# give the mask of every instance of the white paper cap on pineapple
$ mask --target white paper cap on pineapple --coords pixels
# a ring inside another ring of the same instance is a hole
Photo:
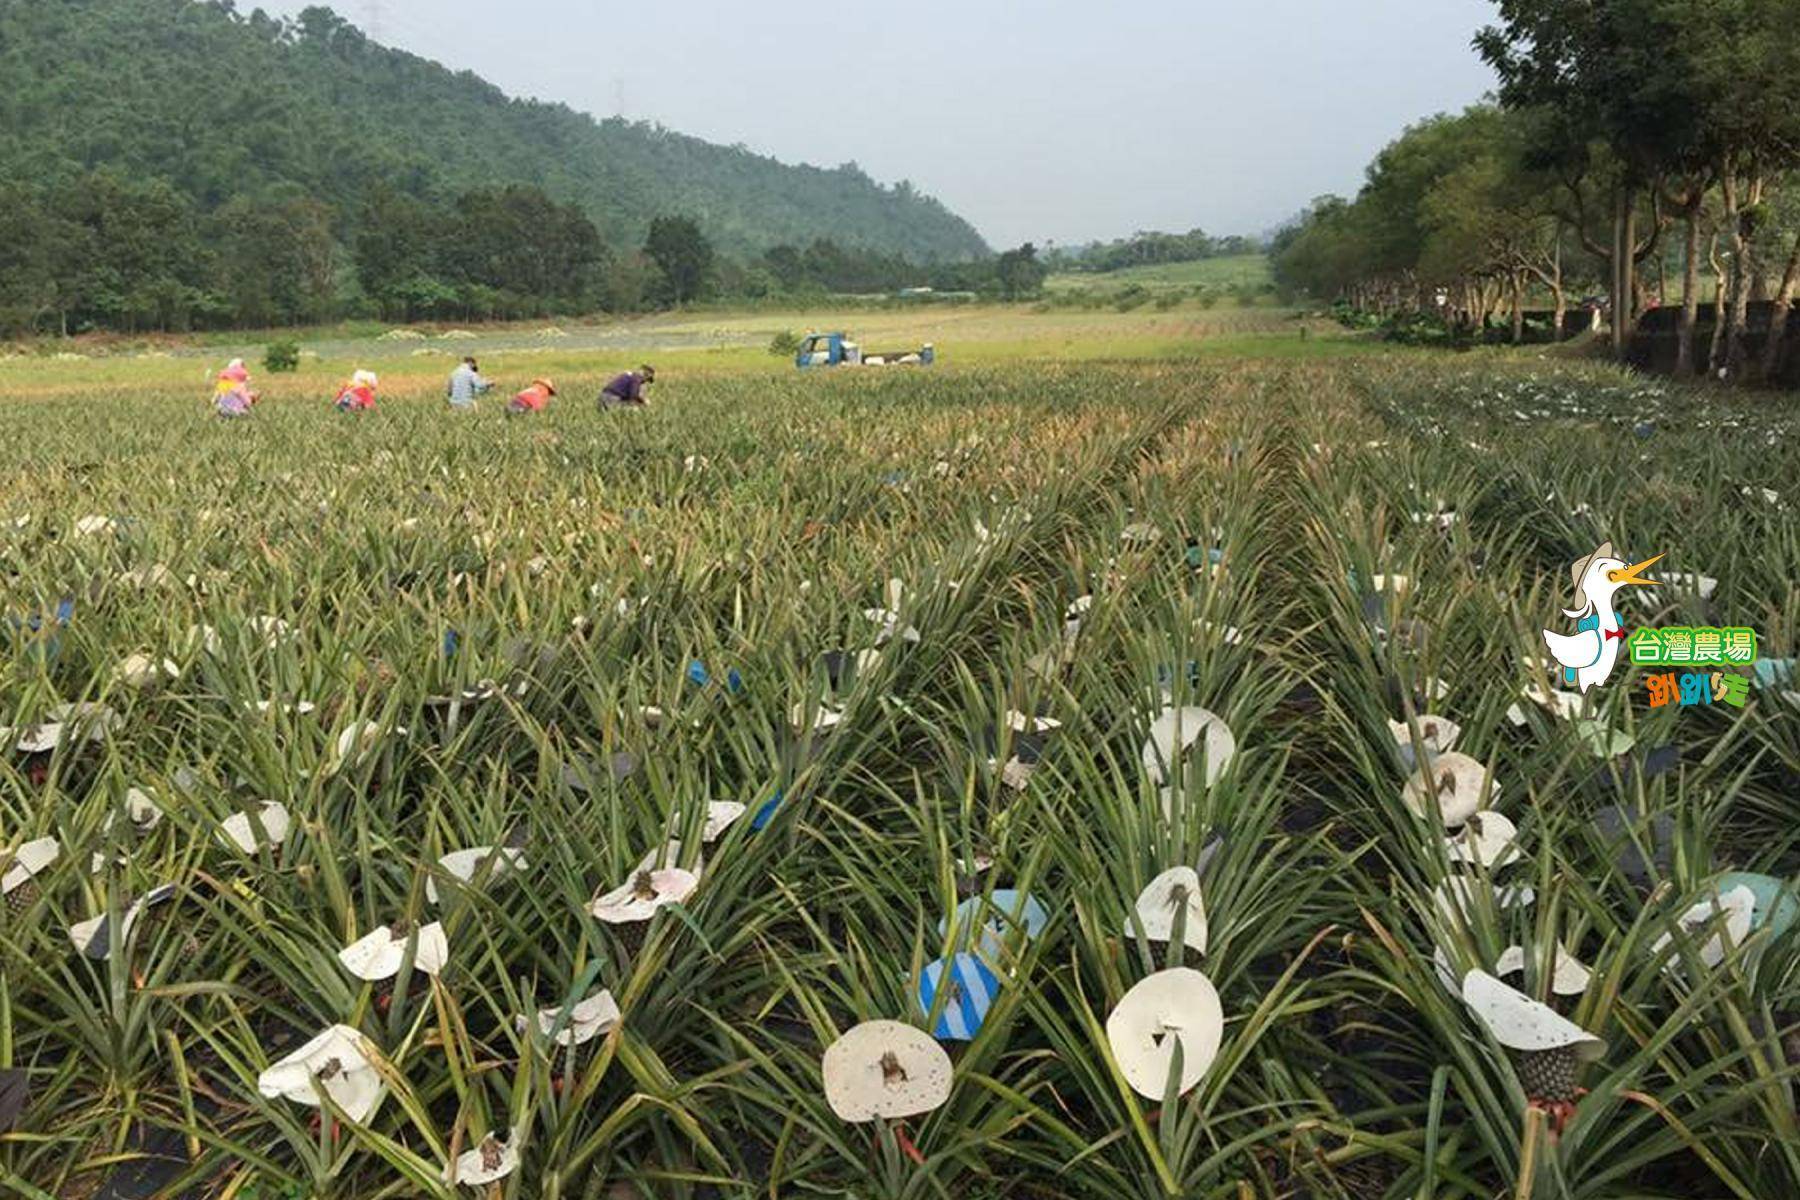
[[[83,740],[91,744],[103,743],[122,722],[120,715],[108,706],[93,702],[59,703],[48,710],[41,725],[23,731],[18,748],[21,753],[40,753],[52,750],[63,744]]]
[[[1452,751],[1427,758],[1424,764],[1426,774],[1416,771],[1409,773],[1403,793],[1403,801],[1416,816],[1425,817],[1431,816],[1430,794],[1435,790],[1437,806],[1445,825],[1452,828],[1460,826],[1472,815],[1498,798],[1499,788],[1481,762],[1460,753]]]
[[[1500,1044],[1511,1049],[1530,1052],[1570,1049],[1580,1058],[1592,1061],[1605,1052],[1605,1042],[1577,1026],[1549,1007],[1512,988],[1485,971],[1472,970],[1462,979],[1462,998],[1468,1007]]]
[[[622,1017],[611,991],[604,989],[568,1007],[545,1008],[537,1011],[535,1021],[540,1034],[548,1038],[554,1033],[554,1041],[559,1046],[581,1045],[609,1031]],[[521,1032],[529,1026],[529,1019],[521,1014],[516,1020]]]
[[[124,805],[127,818],[138,830],[149,830],[159,824],[165,813],[149,793],[137,787],[129,787],[124,798]],[[102,829],[110,830],[114,821],[114,815],[110,813]]]
[[[683,844],[679,838],[670,838],[661,846],[647,851],[639,861],[635,869],[642,872],[680,865],[683,857]],[[693,862],[684,868],[697,879],[704,876],[704,855],[696,854]]]
[[[1740,944],[1750,933],[1755,905],[1755,895],[1749,887],[1740,885],[1717,894],[1690,907],[1676,919],[1679,927],[1690,936],[1712,924],[1716,918],[1723,917],[1723,930],[1714,934],[1698,949],[1701,960],[1708,967],[1717,966],[1726,955],[1725,938],[1734,946]],[[1650,948],[1651,954],[1661,954],[1670,943],[1672,934],[1665,932],[1652,943]]]
[[[948,1055],[937,1041],[916,1027],[891,1020],[873,1020],[851,1027],[825,1050],[822,1060],[823,1089],[831,1109],[842,1121],[858,1123],[918,1115],[940,1107],[950,1096],[954,1071]]]
[[[128,687],[147,690],[167,679],[176,679],[181,676],[180,665],[167,658],[159,659],[141,652],[134,652],[122,660],[114,672],[114,678]]]
[[[320,1107],[319,1090],[324,1091],[352,1122],[362,1123],[373,1110],[381,1095],[380,1076],[363,1049],[363,1038],[356,1029],[342,1025],[333,1025],[299,1048],[260,1073],[257,1083],[259,1094],[272,1098],[282,1097],[306,1106]]]
[[[1460,995],[1462,974],[1442,945],[1435,945],[1433,951],[1433,966],[1435,975],[1441,984],[1453,995]]]
[[[438,867],[459,883],[467,884],[486,871],[486,878],[497,879],[511,872],[522,871],[529,867],[522,849],[511,847],[478,846],[445,854],[438,861]],[[434,904],[439,902],[440,895],[434,879],[428,877],[426,884],[427,899]]]
[[[1107,1018],[1106,1029],[1111,1051],[1129,1085],[1141,1096],[1157,1101],[1163,1100],[1177,1044],[1181,1047],[1182,1065],[1175,1090],[1183,1095],[1198,1083],[1219,1053],[1224,1021],[1218,994],[1205,974],[1180,966],[1148,976],[1125,993]]]
[[[1434,906],[1442,920],[1450,924],[1466,927],[1472,923],[1476,909],[1486,903],[1497,911],[1531,906],[1535,903],[1536,891],[1528,885],[1519,883],[1493,884],[1465,875],[1450,875],[1433,889]]]
[[[1551,989],[1553,993],[1563,996],[1579,995],[1585,992],[1591,980],[1591,974],[1588,968],[1558,942],[1556,946],[1552,972]],[[1494,964],[1493,975],[1503,978],[1512,974],[1525,972],[1526,956],[1523,946],[1513,945],[1504,950]]]
[[[313,713],[317,706],[312,702],[303,699],[295,702],[281,702],[271,699],[249,702],[246,707],[260,715],[267,715],[277,710],[284,715],[293,715],[304,716]]]
[[[1160,536],[1160,530],[1154,525],[1148,522],[1134,522],[1124,527],[1120,534],[1120,540],[1127,543],[1140,545],[1152,542]]]
[[[77,951],[88,958],[103,962],[109,957],[112,949],[107,913],[103,912],[97,916],[70,926],[67,932]],[[128,941],[140,917],[147,908],[172,900],[177,892],[174,886],[165,884],[152,890],[127,906],[121,914],[120,927],[120,942]]]
[[[518,1141],[520,1130],[514,1127],[504,1141],[491,1131],[472,1149],[462,1153],[444,1175],[445,1182],[481,1187],[511,1175],[519,1165]]]
[[[1431,755],[1440,755],[1453,749],[1461,732],[1461,727],[1455,722],[1440,716],[1421,714],[1416,719],[1418,738],[1414,737],[1413,726],[1403,720],[1388,720],[1388,727],[1397,745],[1404,747],[1417,746],[1424,748]]]
[[[58,859],[61,851],[58,841],[51,836],[24,842],[10,855],[8,868],[0,878],[0,894],[10,893],[48,867]]]
[[[1020,733],[1045,733],[1060,728],[1062,723],[1054,718],[1032,715],[1009,709],[1004,715],[1004,724],[1013,731]]]
[[[116,578],[116,582],[123,586],[145,589],[165,586],[174,583],[174,577],[166,565],[158,562],[146,568],[135,568],[121,572]]]
[[[1579,693],[1544,688],[1533,683],[1522,691],[1524,698],[1540,706],[1559,719],[1573,720],[1579,717],[1583,704],[1583,696]],[[1508,716],[1514,725],[1522,725],[1527,722],[1523,713],[1509,709]]]
[[[885,590],[886,607],[864,609],[864,617],[881,627],[876,636],[876,646],[883,645],[897,634],[906,642],[917,643],[922,639],[919,631],[911,625],[901,625],[900,609],[905,588],[902,581],[897,578],[889,578]]]
[[[254,617],[248,623],[250,628],[260,635],[266,647],[273,649],[293,636],[292,628],[286,621],[276,616],[267,614]]]
[[[743,803],[732,801],[710,801],[707,805],[701,835],[703,843],[713,843],[748,811]],[[683,813],[677,812],[673,818],[677,827],[683,823]]]
[[[790,712],[790,720],[796,732],[802,734],[810,732],[824,733],[833,729],[843,721],[842,708],[821,702],[815,707],[804,701],[794,705]]]
[[[1669,586],[1697,593],[1700,599],[1707,600],[1712,598],[1718,586],[1719,580],[1708,575],[1679,572],[1664,572],[1658,572]]]
[[[65,735],[64,727],[60,723],[50,722],[21,728],[6,727],[0,730],[0,735],[11,739],[17,734],[13,747],[14,753],[31,755],[49,753],[61,745]]]
[[[689,871],[676,868],[667,868],[659,870],[638,870],[622,885],[597,898],[590,904],[589,911],[594,917],[608,924],[623,924],[647,921],[662,907],[685,900],[698,886],[699,878]]]
[[[399,973],[412,931],[399,932],[384,924],[341,950],[338,956],[340,961],[351,974],[366,981],[389,980]],[[415,970],[435,977],[447,962],[448,954],[447,938],[441,923],[433,922],[418,928],[413,964]]]
[[[216,628],[205,624],[197,624],[189,628],[184,639],[184,643],[190,652],[200,651],[216,657],[223,653],[223,641]]]
[[[1241,645],[1244,639],[1242,632],[1238,627],[1214,622],[1203,618],[1196,621],[1196,628],[1207,642],[1218,640],[1228,645]]]
[[[1474,863],[1492,869],[1507,865],[1518,857],[1517,830],[1509,818],[1496,811],[1479,811],[1469,815],[1458,832],[1446,839],[1447,856],[1451,862]]]
[[[284,842],[291,828],[291,817],[286,807],[278,802],[268,801],[262,803],[255,814],[240,812],[224,820],[220,827],[222,834],[244,854],[255,854],[264,842],[275,848]]]
[[[1176,914],[1185,910],[1183,941],[1188,946],[1203,954],[1207,945],[1207,926],[1198,873],[1191,867],[1183,865],[1170,868],[1157,876],[1139,893],[1135,908],[1148,940],[1165,943],[1173,939]]]
[[[1235,737],[1224,721],[1207,709],[1195,706],[1164,709],[1153,722],[1141,756],[1145,768],[1157,785],[1167,784],[1173,765],[1204,735],[1205,773],[1204,782],[1208,787],[1215,783],[1236,753]]]
[[[379,747],[387,731],[379,722],[360,720],[353,722],[340,732],[336,740],[333,756],[326,766],[328,772],[367,761]],[[403,726],[395,726],[392,731],[395,736],[405,737],[409,731]]]

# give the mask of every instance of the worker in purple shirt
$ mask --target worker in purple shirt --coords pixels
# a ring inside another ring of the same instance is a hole
[[[605,385],[597,401],[598,409],[626,406],[642,406],[646,403],[645,388],[656,380],[654,368],[644,364],[635,372],[622,373]]]

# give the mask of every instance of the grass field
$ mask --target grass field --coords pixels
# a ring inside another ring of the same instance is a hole
[[[682,376],[725,374],[793,375],[792,358],[768,353],[777,333],[845,330],[869,348],[906,347],[932,342],[944,366],[1208,357],[1310,358],[1387,353],[1379,342],[1347,335],[1334,323],[1274,307],[1113,311],[1040,310],[1022,305],[953,305],[848,311],[840,308],[746,313],[687,313],[586,323],[534,323],[466,329],[398,326],[385,337],[339,328],[301,331],[302,369],[286,376],[258,373],[258,386],[273,400],[304,403],[326,400],[354,369],[365,366],[381,373],[386,391],[403,397],[435,395],[460,356],[474,353],[497,383],[516,388],[545,373],[587,401],[611,375],[646,361]],[[225,358],[241,356],[255,368],[272,333],[227,340],[207,338],[154,344],[112,339],[60,357],[38,354],[0,355],[0,397],[55,396],[78,398],[129,388],[170,394],[209,394],[211,378]]]
[[[1051,276],[1046,282],[1047,288],[1053,291],[1076,289],[1118,290],[1135,285],[1153,291],[1176,289],[1205,289],[1225,293],[1241,288],[1261,288],[1272,279],[1267,256],[1260,254],[1221,257],[1182,263],[1159,264],[1103,273],[1071,272]]]
[[[1625,559],[1717,581],[1636,589],[1627,625],[1753,625],[1767,660],[1793,656],[1800,603],[1793,416],[1535,356],[1390,353],[1267,310],[1123,314],[974,308],[854,317],[866,343],[936,340],[936,368],[799,373],[761,350],[772,333],[846,319],[826,312],[479,334],[486,369],[512,387],[552,370],[565,393],[540,419],[444,410],[445,355],[321,338],[301,374],[271,378],[251,420],[216,422],[202,401],[215,356],[0,362],[0,545],[8,570],[0,745],[0,1183],[20,1196],[619,1197],[1771,1197],[1800,1195],[1800,924],[1780,889],[1800,868],[1800,683],[1765,666],[1744,705],[1648,706],[1644,671],[1626,669],[1557,716],[1539,629],[1568,630],[1570,565],[1609,538]],[[898,1058],[855,1058],[856,1077],[897,1115],[852,1124],[821,1059],[846,1030],[879,1019],[943,1035],[945,1096]],[[1516,945],[1540,1053],[1520,1058],[1460,994]],[[1115,1039],[1108,1021],[1148,978],[1212,993]],[[596,415],[590,393],[641,356],[660,366],[651,407]],[[1562,1087],[1551,1009],[1595,1038],[1556,1117],[1526,1105]],[[328,410],[329,385],[365,361],[385,376],[380,409],[357,419]],[[1174,866],[1195,870],[1181,925],[1141,894]],[[1591,972],[1576,988],[1551,969],[1558,944]],[[335,1026],[336,1037],[287,1073],[269,1070]],[[921,988],[945,960],[963,990]],[[1208,732],[1190,756],[1157,736]],[[1748,883],[1756,908],[1715,917]]]

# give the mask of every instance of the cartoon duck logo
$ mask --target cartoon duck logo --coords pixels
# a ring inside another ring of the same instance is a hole
[[[1614,595],[1624,586],[1655,586],[1659,581],[1643,577],[1641,573],[1662,558],[1661,554],[1629,566],[1616,555],[1610,542],[1601,544],[1593,553],[1573,565],[1571,575],[1580,605],[1564,611],[1566,616],[1577,619],[1577,633],[1568,636],[1544,629],[1543,636],[1551,654],[1563,667],[1564,684],[1578,685],[1580,693],[1606,682],[1612,673],[1625,638],[1613,606]]]

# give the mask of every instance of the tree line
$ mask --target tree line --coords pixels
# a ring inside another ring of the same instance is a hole
[[[1741,381],[1774,375],[1800,279],[1800,0],[1593,0],[1576,6],[1556,0],[1498,0],[1498,21],[1476,34],[1475,45],[1500,79],[1496,102],[1416,124],[1377,156],[1355,198],[1322,197],[1272,241],[1273,270],[1283,286],[1381,313],[1439,312],[1464,325],[1510,324],[1516,339],[1529,295],[1548,295],[1559,314],[1580,291],[1593,290],[1612,312],[1613,353],[1623,358],[1642,313],[1653,306],[1680,303],[1673,321],[1677,374],[1716,373]]]
[[[830,294],[896,293],[911,290],[973,294],[984,299],[1017,300],[1039,295],[1049,269],[1031,242],[1000,254],[967,261],[918,264],[899,256],[842,246],[823,237],[802,248],[791,245],[776,246],[752,262],[741,276],[734,274],[727,280],[726,291],[753,298],[768,295],[808,297]]]
[[[713,299],[761,299],[927,287],[1010,299],[1036,294],[1045,275],[1032,246],[968,262],[919,265],[897,255],[840,246],[828,238],[740,259],[720,255],[695,219],[675,214],[654,217],[641,247],[614,249],[579,205],[556,201],[534,186],[472,188],[447,203],[435,203],[377,181],[355,211],[346,211],[292,186],[231,198],[209,213],[163,180],[131,180],[103,169],[48,184],[0,182],[0,335],[170,331],[316,324],[353,316],[396,320],[491,320],[598,311],[636,311]]]
[[[1045,256],[1056,270],[1108,272],[1134,267],[1194,261],[1259,253],[1264,248],[1257,239],[1238,235],[1214,237],[1197,228],[1184,233],[1141,231],[1129,237],[1072,248],[1057,248]]]
[[[538,189],[520,186],[472,190],[441,208],[377,184],[354,227],[339,210],[294,188],[256,197],[237,196],[206,213],[162,180],[132,181],[109,171],[96,171],[45,188],[14,181],[0,186],[0,332],[66,334],[96,329],[134,332],[287,325],[328,321],[347,315],[480,318],[525,316],[604,302],[615,264],[593,224],[577,206],[555,203]]]

